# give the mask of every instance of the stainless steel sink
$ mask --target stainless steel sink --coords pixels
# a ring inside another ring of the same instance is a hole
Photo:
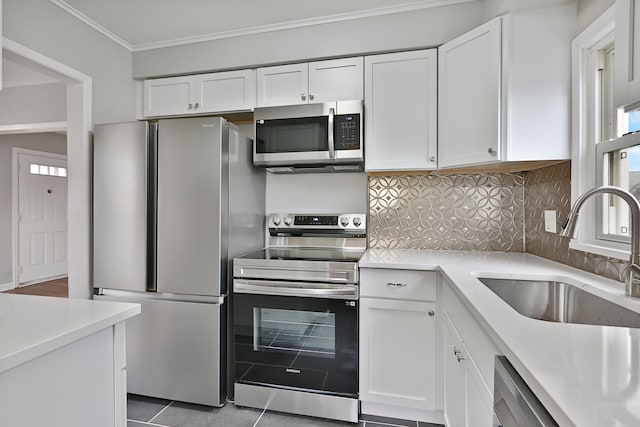
[[[535,319],[556,322],[640,328],[640,314],[566,283],[554,281],[521,280],[507,279],[480,278],[479,280],[520,314]]]

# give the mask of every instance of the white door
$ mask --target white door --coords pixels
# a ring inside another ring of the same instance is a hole
[[[37,281],[67,274],[67,166],[65,158],[40,156],[20,153],[18,157],[19,168],[18,179],[18,229],[19,281],[21,283]]]

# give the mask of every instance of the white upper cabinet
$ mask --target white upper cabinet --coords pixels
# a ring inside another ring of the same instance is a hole
[[[497,18],[441,46],[438,53],[439,59],[439,163],[440,167],[489,162],[501,159],[498,147],[500,136],[500,114],[499,110],[501,75],[501,18]]]
[[[575,33],[576,14],[575,5],[562,5],[519,11],[499,17],[439,47],[439,133],[438,144],[440,168],[454,167],[508,161],[559,160],[570,158],[570,43]]]
[[[346,100],[363,99],[363,57],[357,57],[341,59],[321,61],[260,68],[257,69],[257,92],[256,103],[258,107],[328,102]]]
[[[627,106],[635,108],[640,100],[640,0],[616,0],[615,5],[616,14],[615,23],[615,62],[614,101],[615,107],[622,107]]]
[[[148,80],[144,80],[144,117],[189,115],[218,112],[241,111],[252,110],[254,106],[255,70],[240,70],[234,71]]]
[[[365,56],[365,170],[370,171],[407,170],[421,170],[436,169],[437,163],[437,49],[423,50]]]

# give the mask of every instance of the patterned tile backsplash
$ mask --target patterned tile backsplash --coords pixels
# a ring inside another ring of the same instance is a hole
[[[522,174],[479,174],[475,175],[443,175],[369,176],[369,247],[380,248],[440,249],[449,250],[478,250],[520,252],[524,251],[524,179]]]
[[[624,281],[624,273],[630,263],[626,261],[575,250],[569,248],[569,239],[560,237],[558,234],[546,232],[544,228],[544,210],[557,210],[558,228],[568,215],[571,205],[571,172],[570,161],[525,173],[525,230],[526,252],[530,253],[615,280]]]
[[[508,174],[434,175],[369,176],[369,246],[373,248],[394,248],[448,250],[470,250],[516,252],[527,252],[622,282],[628,262],[569,249],[569,240],[544,230],[543,210],[556,210],[558,221],[567,217],[570,207],[570,161],[524,173]]]

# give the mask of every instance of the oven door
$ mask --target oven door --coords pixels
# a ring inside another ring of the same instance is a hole
[[[240,383],[276,387],[348,397],[357,397],[358,383],[358,308],[357,300],[326,297],[268,295],[253,293],[244,293],[234,286],[235,296],[235,382]]]

